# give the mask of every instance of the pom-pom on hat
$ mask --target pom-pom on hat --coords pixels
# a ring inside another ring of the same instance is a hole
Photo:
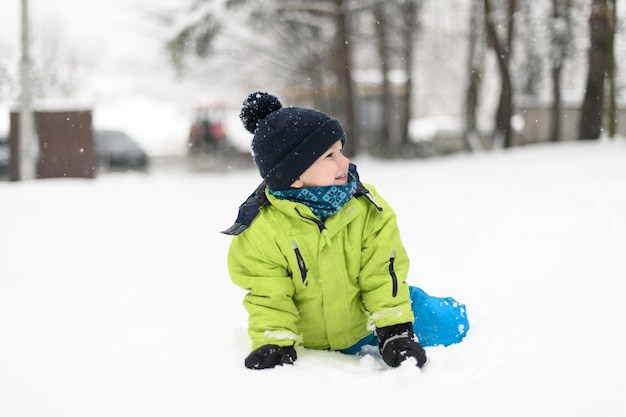
[[[261,176],[272,190],[282,190],[290,188],[291,184],[305,171],[326,151],[340,139],[344,145],[346,140],[345,132],[337,120],[317,110],[295,107],[283,107],[278,98],[265,92],[258,91],[250,94],[243,104],[240,116],[245,128],[254,135],[252,142],[252,154]]]

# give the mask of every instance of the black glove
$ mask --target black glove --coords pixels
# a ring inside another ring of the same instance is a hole
[[[415,339],[411,323],[405,323],[391,326],[383,327],[376,330],[377,335],[380,341],[379,346],[379,350],[385,363],[392,367],[397,367],[408,357],[414,357],[417,361],[417,366],[421,368],[427,360],[426,354],[423,348]]]
[[[249,354],[245,360],[245,366],[250,369],[263,369],[272,368],[277,365],[292,364],[297,358],[296,352],[293,346],[282,347],[273,344],[269,344],[260,347]]]

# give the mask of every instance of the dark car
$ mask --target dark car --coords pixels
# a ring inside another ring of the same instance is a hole
[[[125,132],[113,130],[98,130],[94,132],[94,143],[97,166],[101,168],[118,169],[131,169],[144,170],[148,168],[149,160],[147,153],[142,149],[140,145],[127,134]]]
[[[0,175],[5,175],[9,173],[10,169],[10,150],[7,136],[0,136]]]

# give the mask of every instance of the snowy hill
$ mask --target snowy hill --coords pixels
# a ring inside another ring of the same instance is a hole
[[[502,416],[625,415],[622,301],[626,298],[626,141],[535,146],[475,156],[461,155],[446,158],[390,163],[370,159],[356,160],[363,180],[374,184],[396,210],[412,262],[409,282],[435,295],[452,296],[467,304],[472,329],[461,345],[427,348],[429,363],[421,370],[409,365],[390,370],[375,353],[357,356],[300,349],[296,365],[265,371],[250,371],[242,365],[249,348],[241,291],[229,281],[225,259],[230,238],[217,233],[232,224],[239,204],[259,182],[256,170],[195,174],[180,171],[103,175],[95,180],[55,179],[15,183],[1,182],[0,255],[0,415],[9,417],[160,416],[205,416],[346,415]]]

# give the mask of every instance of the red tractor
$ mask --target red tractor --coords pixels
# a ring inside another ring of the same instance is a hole
[[[216,103],[205,103],[196,107],[194,121],[191,127],[188,140],[188,149],[190,153],[221,153],[229,147],[226,133],[223,124],[225,110],[222,104]]]

